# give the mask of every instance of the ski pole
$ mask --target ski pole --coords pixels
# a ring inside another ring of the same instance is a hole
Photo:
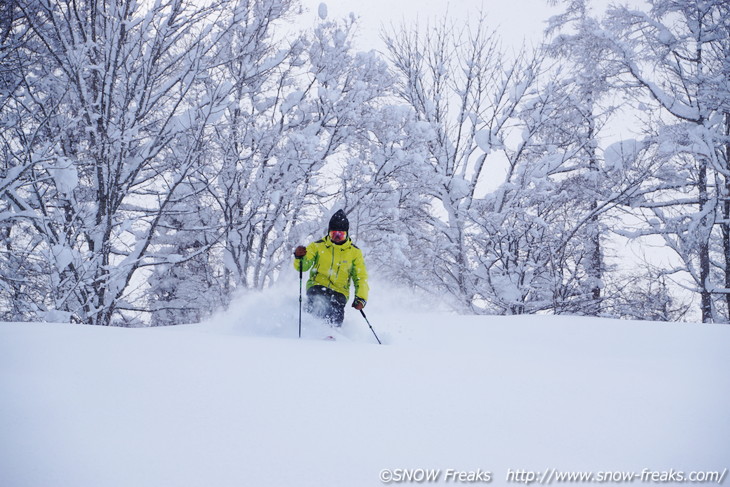
[[[303,275],[302,268],[303,266],[302,259],[299,260],[300,265],[299,274],[299,338],[301,338],[302,315],[302,285]]]
[[[382,344],[382,343],[378,337],[362,309],[359,310],[369,327],[379,344],[383,345]]]

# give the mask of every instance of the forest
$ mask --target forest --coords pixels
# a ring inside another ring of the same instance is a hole
[[[360,51],[354,41],[357,18],[331,19],[322,8],[317,22],[308,28],[295,27],[301,12],[296,0],[7,0],[0,3],[0,320],[69,322],[109,326],[156,326],[201,322],[242,293],[269,288],[291,269],[293,247],[323,235],[330,215],[341,207],[349,216],[353,237],[365,255],[370,275],[434,297],[462,314],[562,314],[660,321],[730,323],[730,4],[725,0],[646,0],[641,8],[617,5],[595,13],[588,0],[549,0],[563,11],[550,19],[542,45],[506,50],[486,11],[475,11],[467,22],[448,17],[382,29],[383,51]]]

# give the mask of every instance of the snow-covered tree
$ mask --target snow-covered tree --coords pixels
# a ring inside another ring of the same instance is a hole
[[[198,7],[187,1],[165,0],[148,5],[132,0],[60,3],[48,0],[16,1],[19,24],[31,44],[23,47],[35,58],[24,75],[26,86],[12,95],[24,125],[9,134],[13,162],[10,177],[6,176],[3,195],[12,219],[23,219],[31,230],[34,255],[49,264],[47,293],[38,305],[65,312],[65,319],[94,324],[111,325],[125,304],[134,274],[147,264],[157,227],[181,183],[194,172],[206,127],[220,112],[228,94],[225,84],[207,87],[205,95],[195,89],[209,68],[209,51],[220,29],[215,29],[212,6]],[[189,141],[178,146],[182,135]]]
[[[419,155],[411,171],[423,184],[418,190],[428,197],[425,225],[415,226],[408,239],[414,241],[426,235],[431,242],[419,248],[411,279],[455,298],[461,310],[512,314],[544,311],[598,314],[600,308],[604,269],[602,242],[604,227],[599,219],[628,193],[627,181],[602,164],[598,151],[598,134],[611,110],[597,104],[605,90],[605,75],[595,63],[596,51],[605,48],[565,37],[555,41],[554,51],[564,56],[571,53],[573,68],[561,71],[538,61],[546,57],[545,51],[521,52],[513,59],[499,52],[497,34],[488,32],[484,19],[460,31],[446,22],[426,33],[406,30],[386,36],[393,65],[400,78],[400,96],[415,114],[412,126],[429,133],[415,153]],[[560,22],[574,21],[574,17],[565,17]]]
[[[413,287],[422,287],[430,291],[427,270],[419,268],[418,258],[413,258],[421,252],[428,252],[432,244],[430,221],[431,199],[429,195],[430,179],[420,177],[422,167],[428,156],[427,145],[433,134],[429,124],[417,121],[413,110],[407,106],[387,104],[376,111],[367,127],[367,137],[360,139],[347,158],[347,162],[340,175],[341,180],[337,206],[347,209],[351,222],[351,232],[368,255],[368,265],[373,274]]]
[[[549,310],[556,313],[597,314],[599,310],[596,295],[596,260],[603,261],[604,228],[616,223],[612,210],[627,199],[645,173],[627,170],[623,165],[590,158],[598,139],[589,136],[592,125],[588,124],[580,86],[557,70],[552,70],[552,80],[532,91],[514,117],[514,122],[521,129],[519,143],[502,149],[509,164],[505,182],[474,204],[472,220],[478,229],[473,236],[482,299],[501,313],[526,313]],[[608,268],[603,263],[600,268],[602,290],[603,276]],[[596,259],[597,243],[601,246],[600,259]],[[599,217],[602,225],[596,228]]]
[[[677,286],[670,282],[670,276],[662,269],[657,269],[649,265],[642,269],[627,276],[617,276],[616,282],[609,282],[608,287],[617,289],[606,302],[607,312],[614,316],[626,319],[674,322],[686,320],[692,306],[691,299],[686,296],[681,297],[677,295]]]
[[[382,94],[387,72],[384,63],[372,54],[355,52],[352,45],[353,20],[333,21],[323,19],[310,34],[291,39],[287,45],[274,45],[271,38],[260,37],[254,42],[239,21],[220,56],[228,60],[222,72],[235,83],[234,102],[219,127],[216,149],[221,165],[214,186],[214,197],[221,211],[224,230],[223,250],[226,273],[226,293],[237,287],[259,289],[274,282],[282,265],[288,265],[292,246],[322,230],[318,223],[332,194],[337,194],[337,178],[327,177],[329,169],[335,167],[366,130],[376,101]],[[267,21],[270,16],[262,16],[259,22]]]
[[[607,231],[601,221],[599,208],[609,195],[612,185],[603,166],[600,151],[600,134],[613,110],[605,101],[610,89],[608,82],[612,66],[605,63],[606,53],[610,51],[610,46],[599,34],[599,22],[591,14],[588,0],[565,0],[566,12],[552,18],[547,33],[552,36],[548,49],[561,63],[562,68],[560,73],[566,96],[560,109],[551,115],[550,136],[561,149],[571,160],[571,172],[578,173],[571,182],[583,190],[583,195],[576,199],[576,204],[584,206],[584,211],[590,215],[583,232],[586,246],[584,269],[586,276],[581,285],[589,287],[592,303],[584,302],[580,311],[591,314],[599,314],[601,310],[603,282],[606,265],[603,246]]]
[[[148,298],[144,304],[151,314],[150,325],[155,326],[199,322],[223,306],[221,267],[212,249],[216,243],[214,239],[218,232],[218,215],[207,202],[206,195],[207,187],[199,182],[188,181],[184,184],[157,227],[154,257],[159,264],[152,266],[151,274],[148,278],[149,288],[145,292]]]
[[[624,69],[624,88],[643,98],[639,108],[647,112],[647,140],[653,144],[652,158],[663,166],[644,186],[642,196],[634,200],[634,205],[643,208],[647,225],[635,235],[662,235],[667,246],[677,254],[683,265],[673,270],[689,273],[699,296],[702,321],[727,321],[730,280],[730,246],[728,192],[728,125],[730,54],[730,10],[726,2],[718,0],[652,0],[648,11],[619,7],[609,9],[606,20],[607,37],[612,39],[617,61]]]
[[[43,291],[49,290],[42,280],[48,269],[44,266],[43,261],[34,257],[38,242],[28,236],[32,231],[30,222],[21,220],[19,215],[12,211],[11,199],[19,184],[19,179],[30,169],[29,154],[18,150],[17,137],[23,138],[23,134],[28,134],[26,147],[33,145],[33,135],[37,129],[36,119],[31,115],[26,116],[18,98],[23,91],[29,91],[35,84],[33,75],[25,79],[24,75],[33,71],[34,58],[28,34],[29,26],[21,20],[20,12],[14,2],[0,3],[0,196],[0,277],[0,320],[18,320],[30,316],[35,317],[34,311],[38,309],[36,304],[42,301]]]
[[[422,275],[414,278],[454,299],[459,309],[474,311],[481,309],[475,300],[478,296],[469,240],[470,210],[488,178],[488,157],[502,150],[508,135],[513,115],[528,89],[535,81],[538,72],[535,60],[523,54],[511,62],[498,50],[498,36],[488,29],[485,18],[460,28],[444,19],[442,23],[425,29],[404,27],[385,36],[391,62],[399,79],[398,95],[415,113],[415,121],[431,133],[424,160],[418,169],[418,177],[427,182],[431,208],[425,225],[431,230],[432,244],[414,259],[415,267],[422,270]]]

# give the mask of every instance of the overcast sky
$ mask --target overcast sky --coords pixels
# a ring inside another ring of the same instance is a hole
[[[400,24],[404,20],[409,23],[418,20],[423,21],[442,18],[447,11],[455,20],[466,19],[469,14],[473,17],[483,8],[490,26],[497,29],[504,42],[517,46],[521,45],[523,39],[537,43],[541,39],[547,18],[560,12],[562,8],[548,6],[547,0],[461,0],[457,1],[437,0],[419,0],[415,2],[407,2],[395,0],[301,0],[305,9],[304,20],[313,23],[318,19],[319,5],[325,3],[329,18],[338,18],[347,17],[352,12],[360,19],[359,44],[362,50],[382,49],[378,34],[381,25]]]

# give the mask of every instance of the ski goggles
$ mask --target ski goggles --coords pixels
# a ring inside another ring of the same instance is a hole
[[[334,242],[340,242],[345,241],[345,240],[347,236],[347,232],[345,231],[330,231],[329,234],[330,239]]]

